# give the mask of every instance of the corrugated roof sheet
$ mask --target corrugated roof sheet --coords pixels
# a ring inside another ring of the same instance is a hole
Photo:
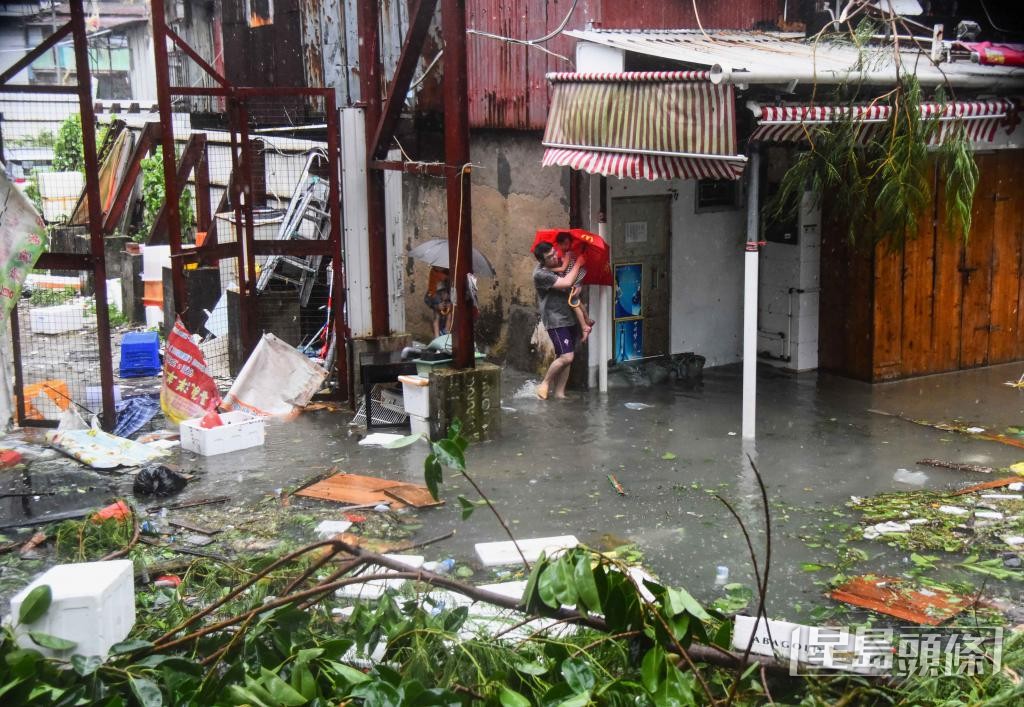
[[[852,70],[880,75],[894,71],[896,52],[890,47],[877,46],[862,54],[852,44],[829,41],[812,42],[800,36],[775,33],[715,30],[642,30],[620,31],[584,30],[566,32],[569,36],[622,50],[701,66],[720,67],[734,73],[735,82],[742,82],[735,72],[769,73],[823,84],[844,82]],[[954,85],[970,85],[978,88],[1024,86],[1024,69],[981,65],[968,62],[945,62],[936,67],[924,53],[915,49],[904,49],[899,55],[903,70],[914,72],[922,83],[936,85],[948,80]]]

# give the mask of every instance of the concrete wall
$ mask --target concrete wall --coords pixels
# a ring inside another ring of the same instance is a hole
[[[532,276],[535,261],[529,250],[537,229],[568,225],[568,183],[566,171],[559,168],[541,168],[543,150],[538,132],[475,131],[471,139],[471,158],[475,166],[472,175],[472,214],[474,246],[490,260],[497,273],[494,279],[480,279],[480,317],[476,324],[477,344],[502,358],[511,351],[524,351],[537,318]],[[406,251],[421,242],[433,238],[448,238],[444,181],[433,177],[406,176],[404,183],[404,243]],[[405,280],[407,328],[419,340],[429,340],[431,328],[430,310],[422,303],[429,269],[421,263],[406,261]],[[509,363],[529,369],[533,365],[517,356]]]
[[[654,182],[608,179],[609,219],[611,225],[615,220],[614,198],[672,194],[670,258],[671,266],[670,353],[694,352],[705,357],[707,367],[735,363],[742,358],[743,245],[745,239],[745,211],[742,205],[735,208],[703,213],[695,213],[696,180],[683,180]]]

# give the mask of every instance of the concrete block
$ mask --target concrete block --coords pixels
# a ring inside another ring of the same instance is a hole
[[[501,369],[497,366],[484,362],[477,362],[476,368],[463,370],[447,369],[436,369],[430,375],[431,439],[438,439],[445,436],[452,420],[459,419],[462,424],[462,435],[473,442],[496,438],[500,431]]]

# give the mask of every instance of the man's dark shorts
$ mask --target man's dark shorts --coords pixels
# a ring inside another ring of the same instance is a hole
[[[553,344],[556,356],[560,356],[564,354],[573,352],[576,345],[577,331],[575,326],[568,327],[559,327],[546,329]]]

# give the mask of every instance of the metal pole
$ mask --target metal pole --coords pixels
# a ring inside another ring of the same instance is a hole
[[[109,316],[106,286],[106,274],[98,163],[96,144],[94,107],[92,102],[91,81],[83,0],[73,0],[70,4],[71,21],[76,65],[76,73],[82,131],[83,153],[85,171],[92,267],[94,277],[98,347],[103,410],[102,415],[102,425],[108,431],[117,423],[113,391],[113,368]]]
[[[332,306],[333,321],[328,324],[334,329],[335,349],[335,367],[340,392],[345,400],[354,400],[350,393],[347,348],[349,335],[346,318],[347,309],[346,302],[347,295],[342,251],[340,194],[339,123],[334,91],[332,89],[325,99],[327,126],[327,157],[329,172],[329,186],[328,205],[330,217],[330,244],[333,267]]]
[[[358,11],[360,81],[365,120],[367,200],[368,252],[370,282],[371,326],[373,336],[386,336],[390,334],[388,291],[388,272],[386,238],[385,189],[383,171],[373,168],[376,133],[382,116],[379,54],[380,36],[380,10],[378,0],[360,0]]]
[[[612,330],[611,305],[610,298],[613,287],[599,287],[599,293],[598,314],[599,340],[598,350],[599,354],[598,371],[598,390],[602,393],[607,393],[608,387],[608,376],[609,342],[614,334]],[[608,230],[607,185],[607,180],[606,176],[599,176],[599,195],[598,233],[606,243],[610,242]]]
[[[744,260],[745,264],[744,293],[743,344],[742,439],[751,440],[755,438],[756,407],[756,376],[757,358],[756,354],[757,332],[758,297],[759,221],[759,176],[760,155],[755,149],[752,153],[748,164],[747,237]]]
[[[470,165],[465,12],[465,0],[442,0],[442,37],[445,49],[443,86],[447,207],[450,274],[452,289],[453,310],[451,328],[452,333],[453,365],[457,369],[474,367],[474,346],[473,313],[467,297],[466,276],[472,269],[472,234],[471,209]]]
[[[153,43],[157,97],[161,127],[161,140],[167,216],[168,242],[170,246],[174,305],[175,312],[180,315],[187,307],[185,282],[183,265],[179,256],[181,249],[181,224],[178,199],[174,197],[177,193],[175,141],[174,140],[167,51],[167,30],[163,0],[151,0],[151,11],[154,39]],[[164,325],[173,326],[173,322]]]

